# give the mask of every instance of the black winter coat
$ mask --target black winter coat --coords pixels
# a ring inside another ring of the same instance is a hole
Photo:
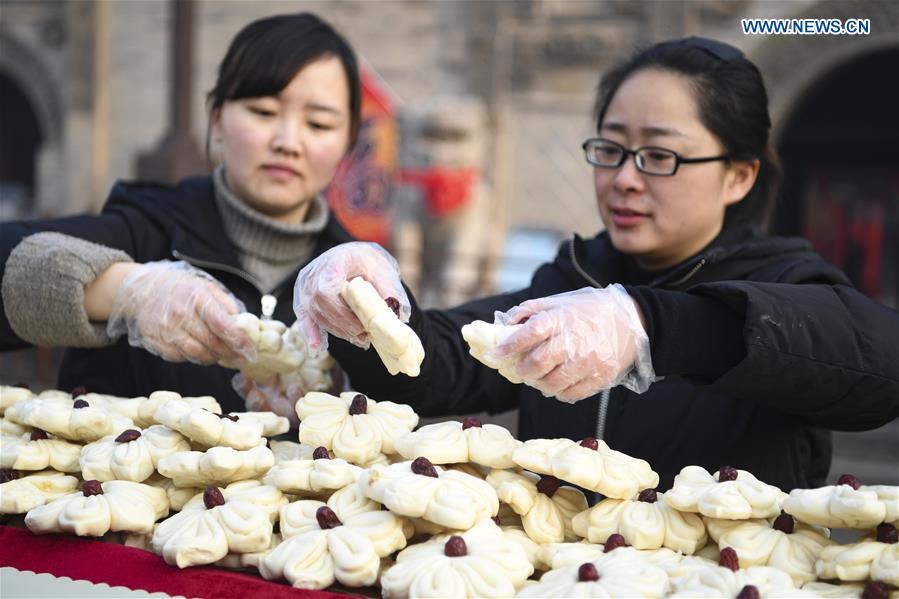
[[[696,463],[711,471],[731,464],[785,490],[823,485],[831,463],[831,430],[864,430],[881,426],[899,415],[899,314],[856,292],[842,272],[822,260],[804,239],[770,237],[746,228],[722,233],[706,250],[646,285],[627,287],[628,259],[614,249],[605,233],[587,241],[576,237],[562,246],[555,261],[538,268],[528,288],[440,311],[422,311],[414,306],[410,323],[424,344],[426,354],[419,377],[389,376],[374,354],[332,338],[331,353],[350,376],[354,388],[379,399],[409,403],[422,415],[455,415],[483,411],[496,413],[519,407],[519,438],[603,438],[613,448],[648,461],[660,477],[659,489],[667,489],[682,467]],[[613,282],[623,283],[646,315],[655,372],[665,377],[640,396],[621,386],[571,405],[552,399],[525,385],[515,385],[470,357],[460,327],[476,319],[492,322],[495,309],[505,311],[525,300]]]
[[[185,179],[175,186],[119,182],[113,188],[101,214],[77,216],[52,220],[5,223],[0,248],[0,259],[4,265],[13,248],[26,236],[43,231],[60,232],[124,251],[139,263],[162,260],[183,260],[206,271],[221,282],[252,312],[260,314],[262,293],[253,277],[241,269],[233,244],[227,237],[214,197],[213,183],[209,176]],[[67,390],[82,384],[90,391],[131,397],[145,395],[157,390],[172,390],[186,396],[214,395],[226,410],[244,410],[243,400],[232,390],[231,379],[236,371],[214,366],[167,362],[143,350],[128,345],[126,336],[113,345],[97,349],[68,349],[65,353],[59,375],[58,387]],[[292,309],[292,291],[297,272],[305,264],[298,264],[296,272],[286,278],[272,293],[278,300],[273,318],[289,323],[295,320]],[[332,214],[311,255],[316,256],[337,244],[353,240]],[[28,346],[11,329],[4,312],[0,321],[0,351]]]

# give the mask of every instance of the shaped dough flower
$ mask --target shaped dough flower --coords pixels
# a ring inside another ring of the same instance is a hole
[[[179,452],[160,459],[157,466],[160,474],[172,479],[177,487],[203,487],[209,485],[222,485],[261,477],[274,465],[274,457],[270,449],[263,445],[244,451],[240,451],[227,447],[212,447],[204,452],[194,451]]]
[[[850,475],[843,475],[837,485],[828,486],[812,489],[793,489],[784,502],[784,510],[801,521],[816,525],[837,528],[869,529],[883,522],[894,522],[898,519],[899,501],[897,494],[899,487],[879,486],[868,487],[861,485],[855,477]]]
[[[896,527],[891,524],[885,523],[878,526],[875,536],[868,536],[857,542],[845,545],[831,545],[823,548],[816,564],[816,572],[819,579],[826,580],[857,581],[876,580],[899,587],[899,538]]]
[[[146,485],[128,481],[109,481],[104,483],[94,480],[87,480],[82,485],[82,490],[59,498],[29,511],[25,518],[25,524],[33,533],[70,532],[80,536],[101,536],[109,532],[123,531],[141,533],[149,533],[158,519],[168,514],[169,506],[164,490]]]
[[[399,319],[398,315],[399,305],[396,298],[390,298],[396,303],[394,308],[383,299],[373,285],[361,277],[356,277],[346,283],[340,294],[358,318],[376,351],[390,374],[395,375],[400,372],[412,377],[418,376],[425,353],[421,342],[413,329]]]
[[[203,494],[195,497],[185,504],[180,512],[163,521],[155,528],[151,542],[152,550],[162,556],[168,564],[183,568],[193,565],[214,563],[229,553],[247,553],[263,551],[270,548],[274,522],[281,507],[288,502],[282,493],[270,485],[262,485],[256,481],[245,481],[230,485],[223,489],[212,486],[207,487]]]
[[[402,518],[381,509],[381,505],[364,497],[356,487],[348,487],[333,494],[326,503],[312,500],[301,500],[285,506],[281,511],[282,543],[263,558],[259,564],[260,573],[267,579],[286,579],[296,588],[323,589],[337,581],[344,585],[354,587],[367,586],[375,583],[380,572],[381,559],[406,545],[405,524]]]
[[[211,396],[183,397],[177,393],[169,391],[156,391],[139,403],[134,424],[142,428],[146,428],[155,424],[163,424],[155,419],[155,415],[160,406],[171,400],[178,400],[186,403],[194,408],[201,408],[217,414],[221,414],[222,410],[215,398]]]
[[[5,411],[5,417],[19,424],[41,429],[56,436],[73,441],[91,442],[110,434],[116,434],[133,425],[131,420],[110,412],[102,407],[96,407],[81,398],[71,401],[60,395],[55,395],[42,398],[35,398],[12,405]]]
[[[652,470],[647,462],[613,450],[603,441],[587,437],[579,443],[566,439],[536,439],[527,441],[512,454],[512,459],[521,467],[530,471],[553,476],[586,489],[596,491],[608,497],[627,499],[634,497],[641,489],[654,488],[658,483],[658,475]]]
[[[677,592],[668,596],[674,598],[719,597],[751,597],[791,599],[795,597],[815,597],[816,595],[800,590],[793,585],[789,575],[775,568],[759,566],[737,571],[721,566],[701,570],[676,583]]]
[[[751,518],[767,518],[779,515],[781,511],[780,505],[787,496],[782,491],[755,478],[751,473],[728,466],[724,466],[713,476],[703,468],[698,466],[687,466],[675,477],[673,486],[664,496],[665,503],[683,512],[697,512],[711,518],[737,520],[745,520]]]
[[[158,408],[154,416],[157,421],[181,433],[192,441],[208,447],[228,447],[240,450],[246,450],[257,446],[262,442],[264,426],[260,419],[249,418],[241,419],[235,416],[219,415],[202,408],[196,408],[181,399],[169,399]]]
[[[45,431],[35,429],[29,433],[18,436],[0,435],[0,468],[33,471],[48,469],[64,472],[76,472],[80,470],[78,460],[82,450],[82,446],[62,439],[50,438]]]
[[[394,440],[412,430],[418,424],[418,417],[411,407],[387,401],[377,402],[355,392],[345,392],[337,396],[319,392],[310,392],[297,402],[296,411],[300,421],[299,442],[314,447],[322,446],[333,451],[336,456],[356,465],[370,464],[382,453],[395,454]]]
[[[664,571],[657,566],[635,560],[620,560],[599,563],[587,562],[582,564],[549,571],[542,576],[539,583],[527,586],[518,593],[517,597],[532,597],[536,598],[551,597],[664,597],[669,587],[668,578]]]
[[[266,437],[275,436],[288,432],[290,426],[290,422],[286,417],[280,416],[270,411],[252,411],[250,412],[232,412],[227,416],[238,418],[239,421],[244,420],[257,421],[261,423],[263,427],[262,435]]]
[[[540,476],[524,471],[494,470],[487,477],[487,481],[495,490],[499,500],[509,505],[516,514],[520,515],[523,529],[534,542],[542,544],[566,540],[571,541],[578,537],[572,527],[572,517],[588,508],[585,495],[580,491],[571,487],[560,486],[560,481],[553,476]]]
[[[0,385],[0,416],[3,416],[7,408],[16,403],[32,399],[32,392],[27,388],[23,387]]]
[[[523,325],[511,325],[495,324],[476,320],[463,326],[461,330],[462,336],[469,346],[469,354],[485,365],[498,371],[503,377],[516,384],[520,384],[524,381],[514,371],[515,358],[511,357],[501,361],[488,358],[490,350],[494,349]]]
[[[414,518],[422,518],[430,522],[456,530],[466,530],[482,519],[494,516],[498,510],[498,501],[495,491],[487,482],[454,470],[445,470],[434,466],[424,457],[415,460],[388,465],[374,465],[362,473],[359,480],[359,487],[365,495],[383,504],[394,513]]]
[[[759,566],[774,566],[790,575],[795,585],[800,586],[816,579],[815,564],[822,550],[831,544],[828,530],[814,527],[796,521],[788,514],[784,513],[772,520],[758,519],[742,521],[707,519],[710,536],[718,543],[719,548],[731,547],[736,551],[742,567]]]
[[[143,482],[154,473],[160,460],[175,453],[190,451],[190,444],[182,435],[162,425],[155,425],[145,430],[129,429],[115,436],[111,435],[85,446],[81,452],[80,461],[83,478],[103,481],[114,480],[127,480],[135,482]]]
[[[306,495],[341,489],[357,482],[363,470],[359,467],[351,464],[339,458],[332,459],[324,446],[316,449],[310,459],[290,460],[277,463],[268,471],[264,478],[264,483],[273,485],[285,493]]]
[[[79,482],[77,478],[53,471],[47,471],[32,473],[24,473],[12,470],[0,470],[0,514],[16,514],[25,513],[32,509],[71,493],[78,488]]]
[[[276,464],[283,461],[302,460],[306,460],[311,459],[315,448],[299,443],[291,441],[277,441],[271,440],[267,443],[274,455],[274,459]]]
[[[408,547],[399,553],[393,566],[381,578],[382,595],[386,599],[396,599],[422,597],[512,597],[533,572],[533,566],[519,544],[505,536],[502,530],[487,518],[466,532],[438,536],[426,542]]]
[[[428,458],[434,464],[447,464],[472,462],[493,468],[504,469],[516,466],[510,454],[523,444],[513,437],[508,430],[500,426],[489,424],[484,425],[478,418],[470,417],[461,422],[449,421],[424,426],[417,430],[397,438],[395,442],[396,451],[408,460],[420,456]]]
[[[179,487],[174,484],[173,480],[157,473],[155,473],[142,482],[145,484],[163,489],[168,497],[171,511],[180,511],[185,504],[199,494],[203,493],[204,489],[196,487]]]
[[[265,380],[273,375],[298,370],[305,360],[305,345],[299,347],[295,345],[293,336],[288,333],[288,327],[282,322],[275,320],[261,320],[253,314],[244,312],[235,316],[235,324],[245,332],[256,348],[256,360],[252,362],[241,359],[219,362],[223,367],[238,369],[246,376],[255,380]]]
[[[648,488],[640,492],[637,500],[606,499],[575,516],[572,523],[575,532],[593,543],[603,543],[613,534],[620,533],[628,544],[638,549],[655,549],[664,547],[691,555],[707,543],[706,527],[701,518],[695,514],[678,511],[663,501],[664,495]]]

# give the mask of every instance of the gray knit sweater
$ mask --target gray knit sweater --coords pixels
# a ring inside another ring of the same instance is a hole
[[[100,347],[112,344],[116,340],[107,335],[105,323],[89,322],[84,306],[84,288],[113,263],[133,261],[132,257],[119,250],[55,232],[42,232],[24,238],[12,251],[5,266],[0,293],[5,311],[14,332],[22,339],[34,345],[48,347]],[[261,283],[263,292],[269,292],[308,259],[318,235],[326,226],[330,210],[321,196],[315,198],[303,223],[292,225],[273,220],[247,205],[227,188],[221,166],[213,175],[216,201],[227,235],[234,244],[241,266]]]

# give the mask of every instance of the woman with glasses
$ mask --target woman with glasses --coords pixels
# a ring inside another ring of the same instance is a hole
[[[386,297],[407,298],[393,260],[378,248],[356,242],[329,250],[299,273],[294,300],[298,316],[310,332],[331,333],[330,351],[350,376],[354,388],[378,398],[409,403],[424,415],[464,414],[484,410],[495,413],[519,407],[520,438],[602,438],[613,448],[648,461],[660,475],[660,489],[668,489],[680,468],[694,463],[712,471],[725,464],[744,469],[785,490],[824,484],[831,463],[831,430],[864,430],[880,426],[899,415],[899,322],[897,313],[861,295],[841,271],[823,261],[805,240],[770,236],[760,229],[775,195],[779,172],[769,141],[770,124],[764,85],[758,69],[735,48],[709,39],[690,38],[653,45],[604,75],[595,107],[597,133],[582,146],[593,169],[596,202],[606,230],[589,240],[576,237],[563,244],[555,260],[537,269],[527,289],[479,300],[448,310],[420,311],[409,296],[410,325],[420,337],[426,353],[419,377],[389,376],[374,351],[360,349],[368,342],[360,324],[337,295],[344,280],[362,274]],[[460,328],[475,319],[493,321],[521,325],[491,355],[527,384],[515,384],[469,356]]]

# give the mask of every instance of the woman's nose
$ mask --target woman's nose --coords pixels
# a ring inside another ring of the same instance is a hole
[[[297,155],[301,153],[302,149],[302,134],[301,127],[295,122],[288,120],[283,120],[277,127],[273,140],[273,147],[275,151],[284,153]]]
[[[617,170],[614,179],[613,184],[617,192],[638,191],[642,190],[644,183],[643,175],[636,167],[635,157],[630,155]]]

